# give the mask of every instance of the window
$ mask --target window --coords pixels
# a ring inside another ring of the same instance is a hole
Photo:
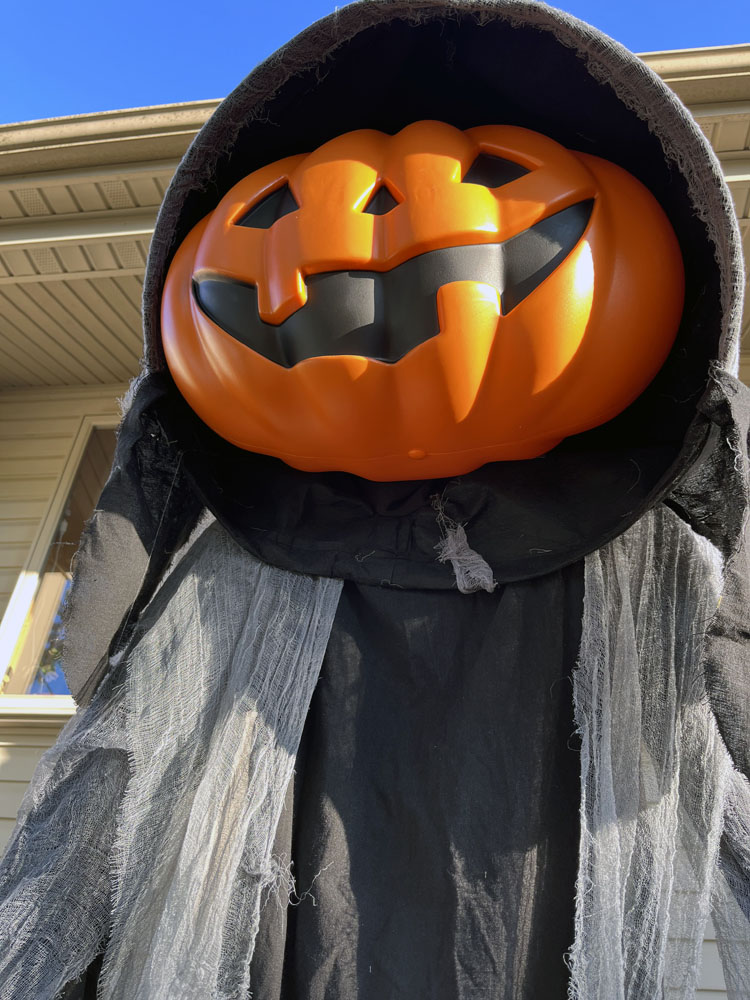
[[[62,638],[61,608],[70,586],[72,560],[86,521],[90,518],[110,470],[115,446],[115,433],[112,427],[97,426],[85,418],[68,462],[67,475],[63,474],[46,519],[30,555],[29,568],[22,572],[2,624],[5,653],[5,670],[0,689],[2,696],[47,695],[65,696],[69,694],[62,671],[60,650]],[[43,554],[34,569],[34,550]]]

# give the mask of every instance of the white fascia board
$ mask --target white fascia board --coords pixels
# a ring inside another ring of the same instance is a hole
[[[27,722],[35,721],[56,720],[63,721],[73,716],[76,710],[76,705],[72,697],[68,695],[0,695],[0,722],[15,720]]]

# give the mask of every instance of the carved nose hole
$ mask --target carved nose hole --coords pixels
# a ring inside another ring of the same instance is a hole
[[[283,187],[277,189],[269,194],[249,209],[247,213],[235,223],[239,226],[260,229],[268,229],[279,219],[286,215],[298,210],[299,206],[287,182]]]
[[[528,169],[515,162],[486,153],[480,153],[473,162],[461,182],[480,185],[490,188],[497,188],[513,181],[530,172]]]

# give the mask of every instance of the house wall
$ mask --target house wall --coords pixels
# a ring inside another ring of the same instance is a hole
[[[114,386],[53,389],[12,389],[0,393],[0,619],[4,613],[22,570],[28,567],[28,560],[33,557],[35,547],[46,550],[49,540],[41,537],[45,530],[54,531],[56,520],[53,503],[83,426],[100,422],[109,425],[118,419],[118,401],[127,387],[119,384]],[[36,556],[43,558],[43,551]]]
[[[119,400],[127,386],[120,384],[105,387],[52,389],[16,389],[0,392],[0,618],[4,613],[23,570],[40,570],[89,430],[97,425],[112,426],[119,418]],[[19,699],[0,697],[0,853],[9,839],[24,791],[44,750],[53,744],[73,708],[69,698],[38,699],[36,711]]]
[[[14,827],[18,809],[35,768],[44,751],[54,744],[65,722],[65,718],[48,718],[43,720],[29,721],[25,719],[0,720],[0,855],[4,849]]]

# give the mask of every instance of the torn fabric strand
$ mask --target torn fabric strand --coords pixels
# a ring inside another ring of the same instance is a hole
[[[454,572],[458,591],[465,594],[483,590],[491,594],[497,586],[492,569],[488,563],[480,554],[470,547],[465,528],[446,515],[443,502],[439,496],[434,496],[432,502],[437,514],[437,520],[442,536],[441,541],[435,546],[439,563],[450,562]]]

